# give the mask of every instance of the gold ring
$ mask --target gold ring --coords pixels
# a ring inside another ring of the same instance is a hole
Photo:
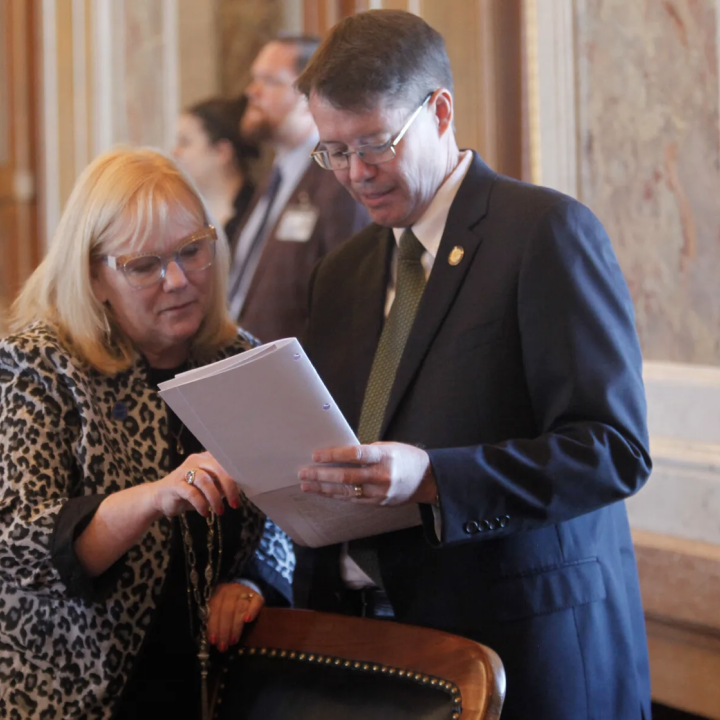
[[[249,593],[245,593],[241,595],[241,599],[247,600],[251,600],[255,597],[255,593],[251,592]]]
[[[362,498],[364,497],[364,493],[363,486],[361,485],[352,485],[355,494],[355,498]]]
[[[194,485],[196,474],[196,470],[192,469],[186,472],[185,477],[186,482],[191,485]]]

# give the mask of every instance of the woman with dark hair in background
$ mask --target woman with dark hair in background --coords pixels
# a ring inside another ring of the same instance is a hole
[[[238,233],[255,189],[249,173],[250,162],[260,156],[258,147],[241,136],[239,126],[247,104],[247,99],[243,96],[236,99],[213,98],[194,104],[183,111],[178,120],[176,141],[173,155],[197,185],[217,222],[224,227],[227,237],[231,244]]]

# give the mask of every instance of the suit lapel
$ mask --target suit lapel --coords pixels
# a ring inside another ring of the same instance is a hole
[[[351,338],[353,349],[354,388],[351,411],[348,415],[348,420],[353,428],[357,428],[366,387],[383,324],[386,293],[389,276],[391,254],[394,243],[392,232],[389,228],[378,227],[375,246],[372,252],[363,258],[353,279],[358,289],[352,315]]]
[[[277,268],[266,260],[275,252],[275,247],[279,242],[276,236],[277,230],[281,220],[287,209],[299,204],[300,195],[312,195],[313,185],[313,172],[315,167],[323,173],[324,171],[312,161],[298,182],[291,195],[281,209],[272,227],[268,229],[258,261],[244,301],[244,308],[250,307],[258,288],[262,286],[263,277],[268,272],[277,272]]]
[[[390,396],[380,437],[384,435],[396,410],[424,359],[459,291],[482,240],[477,225],[487,213],[490,195],[496,175],[474,152],[473,161],[460,187],[451,207],[436,258],[400,362]],[[458,265],[450,265],[449,258],[451,251],[458,245],[465,252]]]

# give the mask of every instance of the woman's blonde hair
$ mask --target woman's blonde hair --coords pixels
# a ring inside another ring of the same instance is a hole
[[[98,157],[85,169],[76,182],[45,258],[26,283],[12,308],[11,327],[16,331],[40,319],[56,328],[63,342],[94,368],[106,374],[114,374],[129,367],[138,357],[138,350],[115,322],[110,337],[108,312],[92,290],[92,262],[129,244],[130,252],[143,247],[147,239],[162,237],[171,222],[195,222],[199,227],[210,223],[209,211],[192,182],[168,156],[154,149],[118,148]],[[192,342],[192,356],[202,360],[230,341],[237,331],[226,309],[225,299],[229,262],[229,250],[223,233],[219,232],[214,263],[207,271],[213,274],[208,312]]]

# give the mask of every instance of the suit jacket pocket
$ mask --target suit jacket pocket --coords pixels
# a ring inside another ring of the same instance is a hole
[[[589,558],[580,561],[499,580],[491,589],[491,600],[497,617],[502,621],[511,621],[566,609],[606,599],[606,592],[601,567],[597,558]]]
[[[457,354],[495,341],[503,337],[505,328],[504,321],[504,317],[494,319],[485,321],[461,332],[457,337],[454,344],[454,349]]]

